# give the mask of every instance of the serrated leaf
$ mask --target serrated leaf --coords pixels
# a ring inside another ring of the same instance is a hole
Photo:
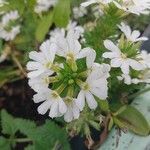
[[[148,135],[150,131],[150,128],[148,123],[142,114],[135,108],[131,106],[127,106],[127,108],[115,117],[118,121],[117,123],[115,119],[114,122],[115,120],[115,124],[116,122],[119,126],[121,124],[121,129],[124,125],[125,128],[127,128],[137,134],[144,136]],[[118,123],[119,121],[120,123]]]
[[[54,14],[54,22],[57,27],[66,27],[68,25],[70,18],[70,11],[71,13],[70,8],[70,0],[59,0],[56,6],[55,5]]]
[[[35,35],[36,39],[38,42],[42,42],[44,39],[49,30],[49,29],[51,26],[53,22],[53,12],[52,11],[50,12],[46,15],[43,17],[42,18],[39,22],[39,25],[38,23]]]
[[[0,137],[0,149],[3,150],[11,150],[10,144],[8,140],[2,137]]]
[[[14,118],[10,115],[4,110],[2,110],[1,113],[1,119],[2,133],[7,134],[14,135],[17,130],[16,125],[15,127],[14,123],[15,125]]]
[[[52,121],[46,121],[46,123],[44,125],[37,127],[35,123],[34,122],[29,120],[23,119],[14,118],[10,115],[4,110],[2,110],[1,113],[1,118],[2,130],[4,134],[15,135],[16,131],[19,131],[26,136],[27,136],[28,140],[33,142],[33,146],[26,147],[29,148],[27,149],[31,148],[35,150],[48,150],[52,147],[58,146],[62,147],[66,150],[68,150],[70,149],[68,141],[67,133]],[[12,141],[13,143],[13,138]],[[11,144],[13,144],[12,142]]]
[[[66,132],[63,130],[53,122],[51,121],[46,121],[46,123],[42,126],[38,127],[37,130],[34,131],[34,134],[30,135],[28,135],[30,139],[31,138],[34,141],[35,145],[35,149],[38,150],[49,150],[50,147],[54,147],[54,146],[57,140],[63,148],[63,149],[68,150],[70,149],[68,141]]]
[[[37,128],[35,123],[33,121],[22,119],[15,119],[15,125],[17,129],[18,130],[22,133],[27,136],[34,133],[34,129],[36,129]]]

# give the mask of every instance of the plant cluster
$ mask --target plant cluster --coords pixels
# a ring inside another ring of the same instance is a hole
[[[0,61],[3,62],[9,59],[10,65],[5,69],[5,73],[0,73],[0,86],[7,82],[13,81],[27,76],[29,79],[29,85],[36,93],[33,97],[34,103],[40,103],[37,112],[43,115],[47,113],[50,118],[57,122],[61,122],[62,125],[72,137],[77,134],[85,135],[88,140],[88,146],[93,146],[93,141],[91,137],[91,129],[94,128],[102,132],[107,132],[111,130],[114,125],[123,130],[130,130],[139,135],[145,136],[150,133],[150,128],[148,123],[142,114],[135,108],[129,105],[136,96],[149,90],[148,84],[150,84],[150,55],[144,50],[140,50],[141,42],[149,39],[141,35],[139,30],[131,28],[127,22],[132,22],[129,17],[134,17],[138,19],[141,15],[149,15],[150,9],[150,0],[89,0],[85,2],[80,0],[76,1],[72,0],[28,0],[24,1],[12,0],[8,1],[4,0],[0,4],[0,8],[1,20],[0,24],[1,52]],[[31,129],[26,129],[14,124],[15,129],[12,134],[4,130],[6,126],[2,126],[4,134],[10,134],[10,140],[18,130],[30,139],[33,143],[32,149],[37,149],[36,144],[42,139],[35,139],[36,134],[41,134],[47,137],[39,146],[45,146],[40,149],[48,149],[48,145],[49,135],[55,133],[51,130],[58,127],[51,121],[47,121],[43,126],[38,127],[33,123],[31,123]],[[63,146],[63,141],[57,135],[53,146]],[[58,129],[56,133],[66,134]],[[2,144],[7,140],[2,137]]]

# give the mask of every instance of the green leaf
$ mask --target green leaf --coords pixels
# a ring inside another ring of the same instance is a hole
[[[54,12],[54,22],[56,26],[61,27],[66,27],[68,25],[70,18],[70,11],[71,13],[70,8],[70,0],[59,0],[59,1],[55,7]]]
[[[15,125],[18,130],[22,133],[27,136],[34,133],[34,129],[37,129],[36,125],[33,121],[22,119],[15,119]]]
[[[1,113],[1,119],[2,133],[7,134],[14,135],[17,130],[16,126],[14,125],[15,123],[14,118],[10,115],[4,110],[2,110]]]
[[[118,129],[115,127],[113,127],[113,128],[109,134],[108,137],[105,142],[101,146],[99,149],[100,150],[148,150],[149,148],[150,139],[150,135],[146,136],[147,137],[142,137],[131,132],[127,132],[121,131],[118,132]],[[131,105],[135,107],[136,109],[142,113],[149,122],[150,125],[150,115],[149,111],[150,105],[149,99],[150,95],[150,92],[148,92],[144,94],[139,96],[139,97],[135,99]]]
[[[39,22],[38,26],[37,24],[36,34],[35,32],[36,39],[37,41],[42,42],[44,39],[49,30],[49,29],[51,26],[53,22],[53,13],[51,10],[48,14],[43,17],[42,18]]]
[[[112,129],[114,122],[113,118],[111,116],[108,126],[108,130],[110,131]]]
[[[90,120],[89,119],[89,124],[94,128],[99,131],[100,129],[100,124],[94,121]]]
[[[150,128],[148,123],[144,117],[137,109],[132,106],[127,106],[127,108],[116,116],[115,118],[114,116],[114,122],[119,126],[122,128],[128,128],[128,129],[133,131],[134,133],[144,136],[148,135],[150,131]]]
[[[3,150],[11,150],[10,144],[8,140],[2,137],[0,137],[0,149]]]
[[[110,111],[108,101],[101,100],[97,98],[96,98],[99,106],[102,111],[105,112],[109,112]]]
[[[50,147],[54,147],[56,142],[58,141],[63,148],[63,149],[67,150],[71,149],[70,148],[68,141],[68,138],[66,132],[63,130],[53,122],[51,121],[46,121],[46,123],[44,125],[39,127],[35,130],[34,129],[32,134],[28,134],[28,137],[33,140],[33,141],[35,144],[35,149],[38,150],[49,150]]]
[[[10,139],[8,139],[8,141],[9,141],[14,142],[13,138],[16,132],[19,131],[26,136],[30,140],[28,141],[32,141],[33,145],[31,147],[31,145],[26,148],[28,150],[49,150],[51,146],[52,147],[58,146],[64,148],[65,150],[69,150],[70,148],[68,141],[68,137],[66,131],[53,122],[51,121],[45,121],[47,122],[43,125],[37,127],[35,123],[33,121],[22,119],[14,118],[10,115],[4,110],[1,111],[1,116],[2,132],[5,134],[11,134]],[[7,140],[6,140],[4,141],[4,139],[3,137],[1,142],[0,140],[0,145],[4,145],[4,142],[6,142],[7,142]],[[9,144],[13,145],[16,143],[9,143]],[[12,140],[11,138],[12,136]],[[17,138],[16,136],[15,138]]]

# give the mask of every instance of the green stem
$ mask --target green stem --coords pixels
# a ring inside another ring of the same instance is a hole
[[[142,94],[146,93],[146,92],[150,91],[150,87],[148,88],[147,88],[136,93],[129,96],[128,99],[130,99],[128,100],[133,99],[137,97]]]

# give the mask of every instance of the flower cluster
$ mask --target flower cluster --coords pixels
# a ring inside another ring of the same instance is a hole
[[[142,83],[150,83],[150,54],[147,54],[144,50],[140,52],[139,47],[139,42],[148,40],[148,37],[141,37],[141,33],[137,30],[132,31],[131,27],[123,22],[117,26],[118,30],[122,32],[122,34],[116,43],[112,40],[108,39],[104,40],[104,46],[106,50],[101,56],[97,56],[96,51],[89,47],[84,46],[87,44],[84,35],[85,30],[82,26],[78,26],[76,22],[71,22],[71,20],[66,28],[56,28],[49,32],[50,38],[43,42],[39,48],[39,52],[35,51],[29,52],[29,58],[32,60],[28,62],[27,66],[29,82],[30,87],[37,93],[33,96],[34,103],[41,103],[38,108],[38,112],[43,115],[48,112],[50,118],[63,117],[66,122],[70,122],[75,119],[78,119],[81,112],[88,109],[95,110],[98,106],[98,101],[109,99],[108,94],[109,86],[111,86],[111,80],[114,75],[118,85],[123,83],[128,85]],[[90,0],[81,4],[81,7],[73,7],[74,20],[87,15],[88,9],[85,7],[94,3],[98,3],[101,7],[93,7],[96,12],[106,15],[103,11],[96,11],[100,8],[107,6],[111,5],[130,13],[139,14],[145,13],[149,8],[149,1],[146,0],[142,3],[138,1],[124,0],[126,1],[110,0]],[[36,12],[39,13],[46,11],[52,6],[56,5],[56,1],[48,1],[37,1]],[[100,57],[101,63],[97,63],[97,58]],[[107,79],[110,77],[110,85]]]
[[[38,108],[38,112],[41,114],[45,114],[50,109],[49,115],[51,118],[63,116],[65,121],[69,122],[79,117],[80,113],[86,105],[91,109],[96,109],[97,105],[97,101],[96,97],[102,100],[106,99],[108,95],[107,92],[108,92],[107,79],[109,76],[110,66],[106,64],[98,64],[94,62],[95,60],[96,54],[94,50],[88,47],[82,49],[79,40],[82,34],[79,29],[81,28],[76,25],[73,29],[70,24],[67,29],[56,29],[50,33],[51,37],[40,46],[40,52],[34,51],[30,52],[29,56],[32,61],[28,62],[27,67],[29,71],[28,75],[29,79],[29,84],[33,90],[34,89],[37,94],[35,94],[33,99],[35,103],[43,102]]]
[[[0,38],[5,39],[7,41],[13,40],[16,36],[19,32],[20,34],[20,25],[17,24],[17,20],[18,21],[20,17],[18,13],[18,11],[11,11],[7,13],[2,16],[0,24]]]
[[[140,37],[140,33],[138,30],[134,30],[133,33],[131,29],[129,26],[122,22],[121,25],[118,25],[119,29],[123,32],[126,39],[122,38],[116,46],[112,41],[108,40],[105,40],[104,42],[104,46],[110,51],[104,53],[103,56],[105,58],[111,59],[111,61],[110,63],[112,68],[120,68],[122,72],[122,75],[117,77],[120,80],[124,80],[124,83],[129,85],[130,84],[135,83],[133,84],[144,83],[149,83],[150,79],[149,73],[150,65],[150,54],[149,54],[145,51],[144,50],[140,52],[135,46],[137,42],[142,41],[148,40],[148,38],[146,37]],[[138,78],[134,78],[132,79],[130,75],[132,72],[132,70],[139,71],[139,73]]]

